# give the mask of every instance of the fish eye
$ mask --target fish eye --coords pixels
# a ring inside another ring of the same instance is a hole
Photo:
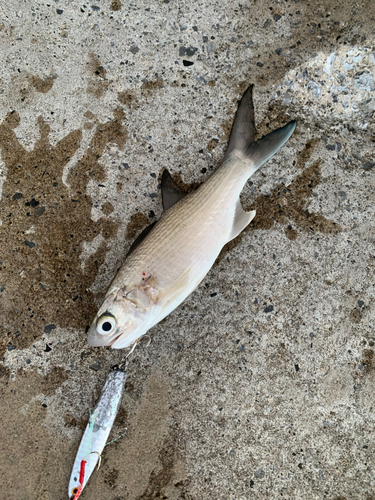
[[[75,496],[77,494],[78,490],[78,488],[76,487],[72,489],[71,494]]]
[[[97,332],[102,335],[106,335],[110,333],[112,333],[116,326],[116,321],[114,317],[108,315],[104,315],[98,320],[97,325]]]

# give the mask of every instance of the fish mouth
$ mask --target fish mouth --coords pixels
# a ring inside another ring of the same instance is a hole
[[[107,345],[112,347],[113,345],[118,339],[122,334],[123,333],[119,333],[116,337],[112,338],[114,339],[112,340],[108,343],[109,344]]]
[[[97,335],[89,336],[88,341],[88,345],[91,347],[107,347],[112,346],[112,345],[122,334],[123,333],[118,333],[118,334],[114,336],[110,339],[106,339]]]

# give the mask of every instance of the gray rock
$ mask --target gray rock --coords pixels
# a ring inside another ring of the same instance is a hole
[[[49,324],[44,327],[44,332],[48,334],[52,332],[51,331],[55,329],[56,327],[56,325],[54,324]]]
[[[308,86],[311,91],[315,97],[320,98],[321,96],[321,89],[314,81],[310,81],[308,84]]]
[[[134,55],[140,51],[138,50],[140,50],[138,46],[134,45],[133,44],[129,50],[133,55]]]
[[[354,68],[354,64],[347,62],[349,61],[344,61],[344,63],[343,64],[345,69],[350,70]]]
[[[265,472],[264,470],[260,468],[261,469],[256,470],[255,474],[254,472],[255,477],[259,479],[263,479],[265,476]]]
[[[367,171],[371,170],[375,166],[375,162],[371,161],[368,161],[364,163],[363,164],[362,168]]]
[[[215,43],[212,41],[210,41],[207,46],[207,52],[210,53],[214,52],[215,50]]]
[[[180,57],[185,56],[192,57],[198,50],[198,48],[181,46],[179,49],[179,55]]]
[[[371,72],[367,71],[363,71],[358,73],[354,76],[354,79],[353,84],[355,89],[357,89],[367,91],[373,91],[375,90],[375,86],[373,76]]]

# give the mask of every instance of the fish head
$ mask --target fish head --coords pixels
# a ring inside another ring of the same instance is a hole
[[[93,347],[106,346],[110,346],[113,348],[121,348],[126,347],[136,340],[147,330],[147,318],[151,303],[150,298],[144,290],[135,289],[130,291],[121,289],[107,296],[93,321],[88,333],[88,344]]]

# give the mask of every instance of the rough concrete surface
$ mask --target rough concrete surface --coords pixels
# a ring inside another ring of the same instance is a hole
[[[187,190],[202,183],[221,162],[239,97],[252,82],[259,136],[296,118],[298,127],[289,142],[244,186],[242,206],[257,209],[257,216],[247,230],[224,249],[210,273],[186,302],[152,330],[152,344],[141,343],[130,362],[126,390],[111,438],[122,437],[104,449],[102,467],[92,475],[81,499],[111,500],[286,499],[370,500],[375,498],[374,336],[375,254],[375,158],[375,1],[240,0],[183,2],[176,0],[103,1],[97,2],[11,0],[0,5],[0,150],[1,156],[0,301],[1,315],[0,498],[64,500],[79,439],[108,373],[127,351],[88,347],[85,332],[112,278],[137,234],[161,214],[160,177],[165,166]]]

